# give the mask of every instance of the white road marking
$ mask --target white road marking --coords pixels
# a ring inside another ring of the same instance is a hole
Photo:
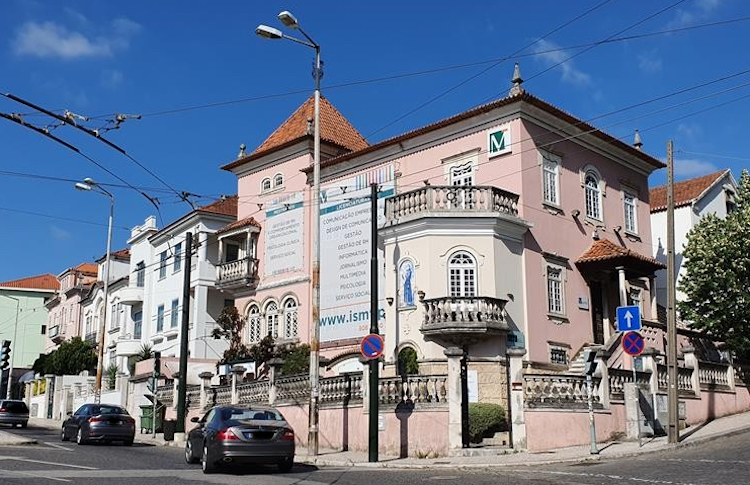
[[[699,485],[694,483],[687,483],[667,481],[666,480],[648,479],[633,477],[629,477],[617,475],[611,475],[600,473],[569,472],[557,471],[531,470],[525,470],[525,472],[530,473],[578,477],[601,478],[613,480],[617,480],[620,484],[624,481],[629,481],[648,484],[651,485]]]
[[[58,443],[48,442],[43,442],[45,445],[56,448],[66,451],[73,451],[73,449],[59,444]]]
[[[93,467],[63,463],[46,461],[31,459],[20,457],[3,456],[5,457],[0,457],[0,459],[5,460],[9,460],[25,462],[30,463],[43,464],[57,466],[72,468],[87,470],[98,470],[97,468]]]
[[[1,470],[4,472],[12,474],[17,474],[31,477],[49,479],[49,480],[65,482],[70,482],[71,480],[61,478],[57,477],[53,477],[40,474],[33,473],[14,470]]]

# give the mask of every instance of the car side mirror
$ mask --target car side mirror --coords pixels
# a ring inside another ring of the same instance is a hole
[[[65,414],[68,416],[72,416],[73,414],[73,412],[71,411],[69,411]]]
[[[196,416],[197,417],[192,417],[190,420],[190,422],[194,423],[198,423],[200,422],[200,418]]]

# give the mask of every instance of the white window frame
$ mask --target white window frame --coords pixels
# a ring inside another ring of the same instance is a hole
[[[284,325],[283,332],[283,337],[286,339],[298,338],[299,328],[299,304],[295,297],[290,296],[285,298],[282,304],[283,320]]]
[[[266,335],[271,335],[275,339],[279,339],[279,324],[280,316],[279,305],[276,300],[269,300],[264,307],[264,316],[266,328]]]
[[[166,278],[166,271],[168,255],[166,250],[162,251],[159,255],[159,278],[160,280]]]
[[[270,177],[266,177],[261,180],[260,186],[261,192],[261,193],[265,193],[270,191],[273,190],[273,182],[271,178]]]
[[[178,242],[174,247],[173,268],[173,273],[176,273],[180,271],[182,267],[182,242]]]
[[[160,333],[164,331],[164,322],[165,310],[165,306],[166,305],[162,304],[157,307],[156,324],[156,333]]]
[[[546,289],[547,311],[549,315],[566,317],[565,284],[566,278],[565,267],[549,261],[545,261],[545,277]]]
[[[141,261],[136,264],[135,270],[136,274],[136,287],[142,288],[145,287],[145,261]]]
[[[178,320],[179,312],[179,299],[173,299],[171,303],[170,318],[170,328],[173,329],[177,328],[179,324],[179,318]]]
[[[277,189],[283,187],[284,185],[284,175],[281,173],[277,173],[273,176],[272,183],[273,189]],[[280,182],[279,180],[280,177]]]
[[[545,151],[540,151],[540,160],[542,171],[542,200],[544,204],[560,207],[561,203],[560,191],[561,157]],[[548,176],[552,177],[552,184],[548,184]]]
[[[253,344],[257,343],[263,338],[262,327],[262,320],[263,322],[260,306],[254,302],[249,305],[247,313],[247,324],[248,328],[247,333],[247,339],[248,343]]]
[[[467,298],[476,297],[478,293],[478,270],[477,259],[471,252],[464,250],[459,250],[454,252],[448,257],[447,262],[448,273],[447,277],[448,291],[450,297],[461,298]],[[459,262],[455,261],[458,257],[465,258],[465,262]],[[457,282],[457,287],[452,283]]]
[[[626,233],[637,235],[638,233],[638,196],[634,191],[625,189],[623,193],[624,228]],[[632,227],[629,227],[629,215],[628,211],[630,207],[632,210]],[[627,201],[631,197],[632,202]]]
[[[603,221],[603,200],[602,193],[601,178],[598,173],[593,170],[587,170],[584,175],[584,201],[586,218],[598,221]],[[590,184],[590,180],[595,183]]]
[[[469,160],[461,164],[455,164],[449,167],[449,173],[450,185],[457,186],[473,186],[475,181],[475,173],[473,161]]]

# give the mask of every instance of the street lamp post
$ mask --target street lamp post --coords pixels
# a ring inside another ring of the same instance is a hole
[[[298,31],[304,36],[305,40],[286,35],[279,30],[265,25],[259,25],[255,31],[258,36],[268,39],[286,39],[306,46],[315,50],[315,57],[313,75],[315,83],[314,100],[314,139],[312,205],[312,269],[311,316],[312,334],[310,340],[310,389],[308,443],[308,453],[313,456],[318,455],[319,443],[319,370],[320,328],[320,82],[322,74],[320,47],[310,36],[303,31],[295,17],[288,11],[283,11],[278,16],[279,20],[287,27]]]
[[[20,299],[10,296],[6,295],[2,295],[16,302],[16,310],[14,327],[13,340],[11,341],[12,349],[14,349],[17,344],[17,335],[18,323],[20,308]],[[14,368],[13,364],[15,356],[15,352],[16,351],[12,350],[9,361],[9,370],[7,387],[6,394],[6,399],[11,399],[12,381],[12,376]]]
[[[110,210],[109,214],[105,262],[104,275],[104,281],[103,312],[99,327],[97,371],[96,378],[96,402],[99,403],[101,398],[101,392],[105,338],[108,303],[108,290],[110,271],[111,240],[114,208],[114,195],[90,178],[86,178],[83,182],[75,183],[75,189],[83,191],[92,191],[110,197]]]

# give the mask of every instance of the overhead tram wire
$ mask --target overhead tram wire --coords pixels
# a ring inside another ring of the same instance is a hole
[[[75,183],[80,182],[80,179],[69,178],[52,176],[30,173],[12,171],[0,170],[0,176],[8,176],[40,180],[55,181],[67,183]],[[172,194],[172,192],[166,189],[151,187],[143,187],[135,186],[140,190]],[[131,188],[124,184],[97,182],[97,185],[115,188]]]
[[[489,66],[426,101],[414,108],[399,116],[395,119],[372,132],[363,138],[367,140],[398,122],[413,114],[472,81],[481,76],[508,60],[521,53],[525,50],[580,19],[609,3],[612,0],[604,0],[598,4],[550,31],[546,33],[541,37],[525,45],[508,56],[501,58]]]
[[[529,53],[515,55],[516,59],[535,57],[546,54],[580,49],[592,46],[598,46],[690,31],[750,21],[750,15],[731,19],[683,27],[668,29],[618,37],[611,39],[541,50]],[[456,70],[486,65],[508,59],[505,57],[445,66],[373,78],[349,81],[325,86],[328,91],[343,88],[371,84]],[[174,114],[197,110],[213,108],[262,100],[310,93],[311,89],[300,89],[286,92],[255,96],[195,105],[185,106],[170,109],[141,113],[143,118]],[[109,113],[88,117],[92,120],[114,117],[118,113]],[[39,116],[43,114],[36,112],[21,113],[22,116]]]
[[[99,132],[90,129],[77,123],[74,118],[70,116],[64,117],[17,96],[10,93],[3,93],[3,96],[47,115],[62,122],[65,125],[71,126],[101,141],[101,142],[114,149],[129,159],[161,183],[179,197],[180,197],[194,209],[196,208],[188,199],[185,193],[180,193],[155,173],[128,153],[122,148],[110,141],[102,137]],[[158,211],[158,206],[151,197],[142,192],[140,192],[156,206]]]
[[[107,224],[99,223],[91,221],[73,218],[62,216],[58,216],[36,212],[13,208],[4,207],[0,207],[0,211],[16,213],[57,220],[103,227],[107,227]],[[112,226],[115,228],[122,230],[129,231],[130,228],[123,226]]]

